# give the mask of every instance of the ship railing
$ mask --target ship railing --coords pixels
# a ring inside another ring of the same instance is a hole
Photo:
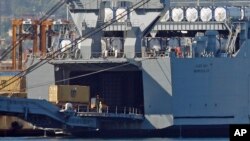
[[[92,59],[96,59],[101,58],[105,59],[110,58],[128,58],[128,56],[133,56],[133,58],[147,58],[164,57],[168,57],[169,55],[165,50],[155,51],[157,52],[153,51],[147,50],[149,51],[139,52],[130,52],[132,53],[128,52],[124,53],[125,52],[120,52],[116,53],[112,51],[104,52],[93,52],[90,57]],[[79,58],[77,59],[82,59],[80,58]]]
[[[138,52],[128,53],[130,52],[123,53],[125,52],[120,52],[116,54],[115,52],[101,53],[95,52],[97,53],[92,53],[91,59],[92,58],[128,58],[125,56],[134,56],[134,58],[147,58],[160,57],[164,57],[168,56],[168,55],[165,50],[161,50],[156,52],[152,51]]]
[[[140,108],[130,107],[123,107],[115,106],[111,107],[107,106],[101,109],[94,108],[90,109],[87,106],[87,109],[78,111],[77,114],[80,116],[87,116],[104,117],[111,117],[115,118],[117,117],[128,118],[139,119],[143,118],[143,113],[141,109]]]
[[[101,52],[94,52],[91,54],[91,58],[121,58],[125,57],[124,54],[124,52],[120,52],[108,51],[105,51]]]
[[[156,51],[150,50],[146,50],[148,51],[139,52],[131,53],[132,54],[134,54],[134,58],[168,58],[170,56],[168,52],[165,50]],[[130,53],[127,53],[125,54],[124,55],[124,56],[128,55],[132,56],[130,54]]]
[[[12,65],[5,65],[0,63],[1,67],[0,68],[1,71],[6,71],[13,70]]]
[[[137,56],[137,58],[155,58],[158,57],[156,58],[161,57],[168,57],[168,53],[167,55],[165,50],[156,51],[150,50],[146,51],[141,53],[142,54],[136,54],[141,56]]]

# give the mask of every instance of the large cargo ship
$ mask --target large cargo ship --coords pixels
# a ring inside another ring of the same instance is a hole
[[[56,85],[77,85],[90,86],[90,99],[99,96],[106,106],[94,113],[87,107],[78,112],[79,117],[87,118],[86,128],[63,128],[69,133],[82,136],[100,135],[105,136],[180,136],[184,137],[193,136],[228,136],[228,128],[230,124],[249,124],[250,109],[249,76],[250,63],[248,59],[250,55],[249,45],[250,41],[250,2],[242,0],[213,1],[212,3],[208,0],[193,1],[183,0],[174,1],[150,0],[146,1],[124,0],[70,0],[68,4],[68,11],[71,16],[79,36],[76,40],[60,36],[58,47],[64,55],[60,55],[27,75],[28,98],[41,99],[48,99],[49,86],[44,84],[52,81]],[[29,58],[34,63],[40,59]],[[133,8],[139,1],[142,5]],[[42,127],[42,123],[33,122]],[[54,51],[49,46],[47,50]],[[73,48],[66,52],[66,48]],[[91,31],[95,33],[90,35]]]

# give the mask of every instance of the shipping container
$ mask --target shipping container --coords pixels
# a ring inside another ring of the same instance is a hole
[[[1,88],[0,92],[25,92],[26,90],[26,82],[25,78],[16,77],[10,76],[4,76],[0,75],[0,90]]]
[[[72,102],[80,103],[84,103],[88,104],[89,102],[90,93],[90,89],[89,86],[70,85],[69,85],[51,85],[49,88],[49,101],[55,103]]]

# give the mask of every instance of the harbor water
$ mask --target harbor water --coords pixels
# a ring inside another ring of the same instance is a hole
[[[55,137],[57,138],[45,137],[1,137],[0,140],[3,141],[103,141],[107,140],[118,141],[229,141],[229,139],[225,138],[138,138],[132,139],[134,138],[126,139],[127,138],[120,139],[116,139],[108,138],[104,139],[96,138],[87,139],[81,138],[65,138],[59,137],[61,138]]]

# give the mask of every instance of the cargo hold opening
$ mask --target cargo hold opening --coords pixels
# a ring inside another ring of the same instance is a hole
[[[121,112],[121,111],[125,110],[128,112],[130,109],[131,113],[134,107],[137,111],[135,111],[142,114],[144,113],[143,92],[142,75],[142,71],[140,70],[135,70],[133,71],[108,71],[95,74],[75,79],[70,80],[69,83],[71,85],[81,85],[90,86],[90,98],[96,97],[96,95],[99,95],[105,105],[109,106],[109,111],[114,111],[117,106],[117,110]],[[94,72],[95,71],[86,71],[80,70],[82,71],[71,71],[69,75],[72,77],[87,74]]]

